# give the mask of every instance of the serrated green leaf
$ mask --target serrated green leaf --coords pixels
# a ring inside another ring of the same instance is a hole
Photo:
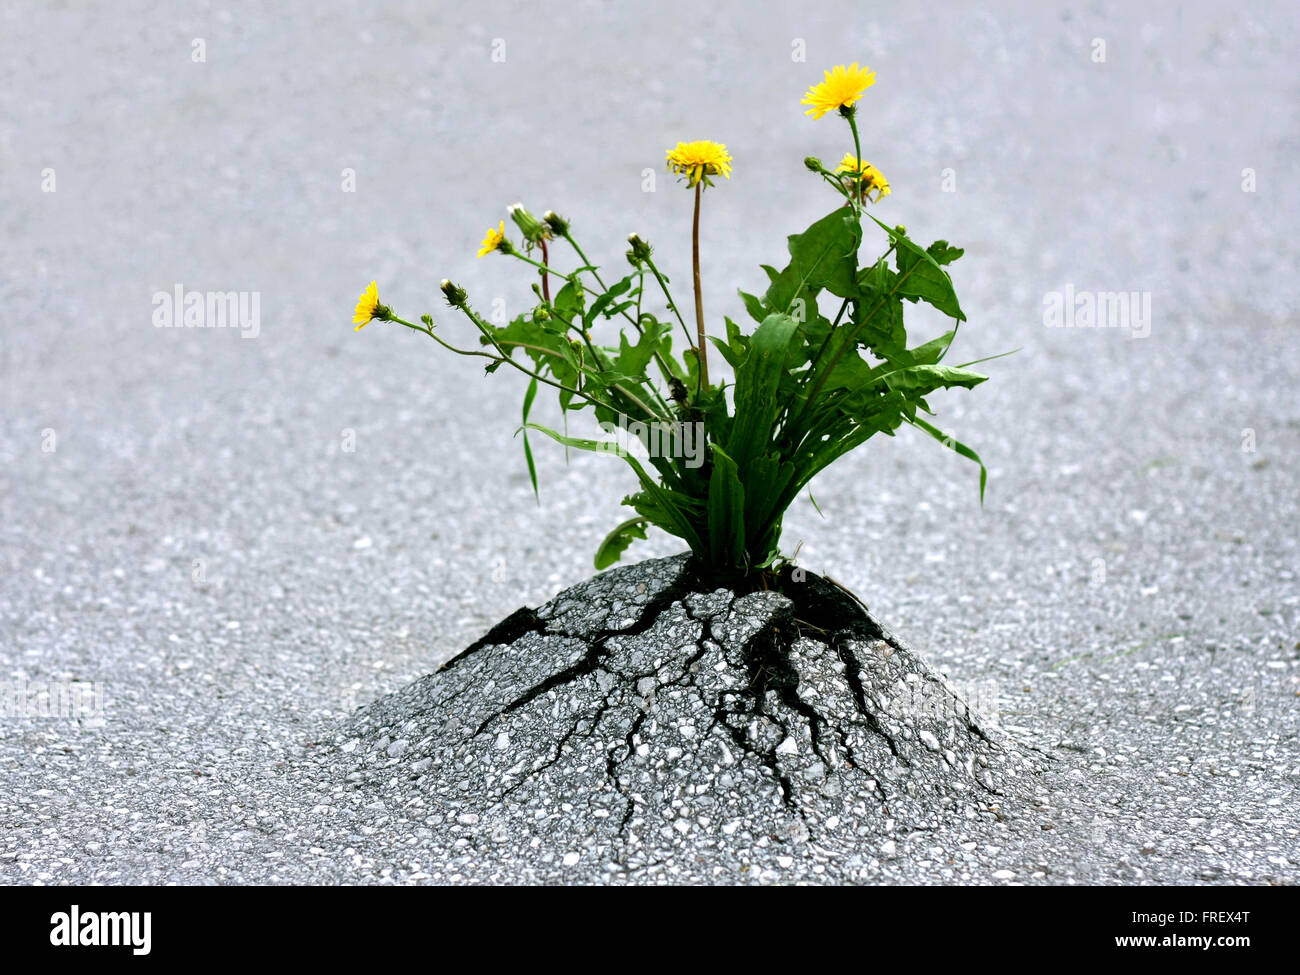
[[[772,281],[764,297],[765,306],[778,313],[789,313],[798,297],[815,303],[816,293],[823,289],[843,298],[856,295],[855,277],[857,269],[856,253],[861,239],[861,229],[851,208],[839,208],[814,223],[804,233],[790,236],[787,242],[792,261]]]
[[[601,543],[597,550],[593,564],[597,570],[602,570],[619,561],[626,550],[636,538],[643,540],[647,537],[645,527],[647,520],[643,517],[635,517],[621,523],[610,532]]]
[[[939,265],[947,265],[960,258],[964,253],[964,249],[953,246],[944,240],[936,240],[925,250]]]
[[[887,226],[872,215],[867,215],[889,234],[894,244],[898,271],[895,293],[914,300],[923,300],[942,312],[962,322],[966,318],[960,307],[949,275],[929,253],[896,229]]]
[[[637,383],[645,380],[648,367],[660,347],[663,336],[670,326],[650,319],[635,344],[630,343],[626,334],[620,332],[620,347],[612,365],[614,371],[633,377]]]

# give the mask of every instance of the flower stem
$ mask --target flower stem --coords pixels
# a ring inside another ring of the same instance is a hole
[[[544,280],[548,276],[555,276],[568,281],[574,280],[575,274],[566,274],[551,268],[546,264],[536,261],[526,255],[521,253],[517,250],[512,250],[509,255],[518,259],[539,269]]]
[[[575,251],[584,266],[590,268],[591,274],[603,291],[609,291],[595,266],[591,264],[590,260],[570,232],[566,230],[563,235]],[[637,310],[635,319],[624,310],[622,316],[631,323],[639,334],[644,334],[640,313],[644,273],[642,269],[638,283]],[[666,380],[671,379],[672,372],[657,349],[654,353],[654,358]],[[659,403],[667,410],[667,403],[652,384],[651,389]],[[663,282],[660,278],[660,283],[671,306],[672,301]],[[574,272],[573,279],[580,281],[579,272]],[[594,294],[588,287],[587,292]],[[654,272],[658,278],[658,271]]]
[[[561,322],[570,330],[581,336],[592,355],[597,366],[604,371],[610,371],[610,365],[606,358],[592,342],[586,331],[573,320],[566,319],[552,306],[548,305],[548,309],[554,318]],[[648,408],[642,401],[620,384],[613,384],[609,388],[623,394],[650,417],[662,419],[664,415]],[[653,395],[658,404],[663,408],[665,414],[669,412],[669,407],[653,384],[647,383],[647,387]],[[505,344],[527,348],[538,348],[515,342],[505,342]],[[564,358],[548,350],[537,349],[553,357]],[[591,402],[596,402],[590,397],[585,397]]]
[[[549,304],[550,300],[549,281],[549,272],[544,269],[541,273],[542,281],[542,287],[544,300]],[[542,263],[544,267],[549,266],[549,259],[547,245],[544,236],[540,241],[542,257]]]
[[[675,301],[668,289],[667,282],[651,258],[647,257],[645,262],[658,282],[669,307],[673,312],[683,330],[689,348],[694,348],[694,342]]]
[[[572,236],[570,232],[566,231],[564,237],[574,249],[584,266],[591,268],[593,276],[603,289],[604,285],[599,274],[576,241]]]
[[[702,182],[697,182],[695,189],[694,212],[692,234],[692,247],[695,305],[697,324],[697,353],[699,369],[698,387],[708,388],[709,384],[705,330],[702,303],[699,246],[699,230],[702,189]]]
[[[428,335],[451,352],[459,355],[481,357],[497,362],[509,364],[530,377],[550,386],[582,396],[588,401],[595,402],[578,390],[530,371],[508,356],[497,342],[489,335],[473,313],[467,309],[462,309],[487,337],[500,354],[496,355],[484,351],[460,349],[443,340],[433,329],[426,326],[418,326],[395,315],[390,315],[390,320],[414,330]],[[539,350],[551,355],[550,350]]]
[[[846,116],[852,132],[854,143],[856,164],[859,172],[854,173],[854,192],[855,210],[860,212],[862,203],[861,196],[863,192],[860,172],[863,165],[861,155],[859,131],[856,122],[856,111],[851,107]]]

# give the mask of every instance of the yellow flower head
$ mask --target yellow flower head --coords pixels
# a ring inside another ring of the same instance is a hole
[[[353,321],[355,325],[354,331],[359,330],[370,321],[379,316],[379,310],[384,307],[380,305],[377,290],[377,283],[373,280],[359,298],[355,309]]]
[[[489,228],[481,244],[477,257],[481,258],[498,249],[505,239],[504,228],[504,221],[500,221],[498,228]]]
[[[869,198],[872,191],[876,192],[875,202],[890,194],[891,190],[888,182],[880,171],[870,164],[855,157],[850,154],[846,154],[834,172],[839,173],[846,173],[856,177],[857,181],[861,186],[863,194]]]
[[[840,65],[824,72],[824,80],[809,89],[800,103],[812,106],[804,113],[818,119],[828,112],[852,106],[875,81],[875,73],[855,62],[847,67]]]
[[[727,151],[725,145],[706,140],[685,143],[679,142],[675,148],[667,151],[667,169],[687,177],[687,185],[692,188],[702,181],[706,187],[713,185],[708,177],[720,174],[729,179],[731,168],[731,157]]]

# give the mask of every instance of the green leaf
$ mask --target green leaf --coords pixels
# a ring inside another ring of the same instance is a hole
[[[920,418],[912,418],[908,422],[928,433],[934,438],[960,455],[977,463],[980,468],[980,500],[982,505],[984,500],[987,477],[987,469],[978,455],[969,447],[943,432]]]
[[[713,461],[708,494],[708,530],[711,560],[714,566],[740,570],[744,569],[746,536],[744,518],[745,496],[735,461],[715,444],[712,451]]]
[[[700,496],[688,495],[682,492],[664,489],[658,498],[643,490],[624,498],[623,503],[632,507],[650,523],[675,536],[684,537],[679,528],[678,516],[684,517],[689,525],[698,525],[699,530],[707,533],[707,518],[702,514],[705,502],[701,498],[705,492],[700,492]],[[694,537],[696,541],[687,543],[692,545],[692,551],[707,561],[709,557],[708,549],[697,532]]]
[[[825,518],[824,513],[817,502],[810,489],[808,495],[809,500],[816,511],[824,520]]]
[[[709,335],[706,337],[719,351],[722,356],[733,369],[738,367],[742,359],[735,354],[725,340],[715,336]]]
[[[825,386],[826,392],[839,388],[854,390],[875,385],[879,378],[879,370],[873,367],[859,355],[852,353],[843,357],[827,375]]]
[[[628,291],[633,282],[633,278],[629,276],[614,283],[603,293],[594,299],[590,307],[582,317],[586,328],[591,328],[597,316],[602,312],[619,296]]]
[[[567,364],[575,373],[583,371],[585,364],[585,352],[581,345],[576,345],[572,342],[566,340],[558,345],[558,350]]]
[[[749,314],[756,322],[761,323],[766,316],[767,312],[759,298],[742,290],[738,292]]]
[[[946,352],[956,335],[956,329],[952,329],[942,335],[907,352],[905,357],[911,364],[922,365],[930,365],[937,364]]]
[[[964,253],[964,249],[950,245],[944,240],[937,240],[926,249],[928,254],[940,265],[947,265],[960,258]]]
[[[633,345],[629,342],[626,334],[620,333],[620,346],[619,351],[612,365],[613,370],[626,376],[634,377],[637,383],[645,380],[647,369],[660,345],[662,337],[669,327],[663,323],[652,322],[638,338],[637,344]]]
[[[896,229],[887,226],[872,215],[867,215],[889,234],[895,246],[898,271],[896,293],[913,300],[924,300],[942,312],[961,321],[966,319],[960,307],[950,278],[933,256]]]
[[[635,299],[631,299],[619,303],[611,307],[605,309],[604,316],[608,319],[625,312],[634,307],[636,303]]]
[[[761,559],[764,551],[776,545],[777,539],[770,533],[774,523],[778,523],[785,508],[778,502],[797,472],[796,464],[790,463],[773,447],[751,462],[742,473],[742,481],[746,485],[745,508],[745,524],[748,548],[753,558]]]
[[[530,411],[538,389],[538,383],[536,378],[532,378],[524,396],[522,411],[522,437],[525,456],[530,479],[537,502],[540,503],[538,484],[534,460],[528,438],[527,428]]]
[[[788,240],[791,263],[774,278],[764,297],[765,304],[775,312],[789,313],[796,299],[801,297],[814,303],[817,291],[825,289],[840,297],[856,296],[855,277],[857,269],[857,251],[861,238],[861,229],[851,208],[844,207],[836,210],[812,224],[803,234],[791,235]],[[804,309],[809,313],[816,309]]]
[[[725,318],[727,338],[727,343],[738,360],[743,360],[748,354],[750,343],[749,337],[743,334],[737,324],[728,317]]]
[[[568,280],[552,300],[552,305],[562,318],[569,321],[581,316],[585,298],[585,292],[572,280]]]
[[[526,316],[520,315],[504,327],[487,324],[488,335],[480,335],[480,342],[484,345],[491,346],[493,340],[502,345],[506,353],[512,357],[521,344],[535,347],[523,350],[527,356],[540,365],[550,358],[546,352],[540,352],[536,349],[558,351],[562,345],[567,344],[566,339],[545,328],[539,323]]]
[[[987,380],[988,376],[957,367],[938,365],[914,365],[891,371],[880,377],[890,379],[890,386],[914,391],[914,395],[924,396],[937,389],[956,387],[971,388]]]
[[[621,523],[610,532],[601,543],[596,552],[594,563],[596,570],[602,570],[619,561],[626,550],[636,539],[647,539],[645,527],[647,520],[643,517],[635,517]]]
[[[745,547],[751,556],[761,557],[770,542],[769,529],[774,518],[780,518],[774,504],[793,472],[793,468],[781,466],[779,456],[773,446],[775,427],[787,401],[779,395],[787,371],[792,341],[800,332],[798,324],[787,315],[775,313],[768,316],[749,339],[749,353],[737,369],[733,395],[734,416],[722,447],[723,454],[735,465],[740,482],[744,485],[744,517],[730,522],[746,532]],[[735,540],[727,539],[716,542],[711,538],[710,543],[729,549]]]
[[[717,347],[724,358],[733,369],[738,368],[747,355],[749,346],[749,339],[741,333],[740,329],[732,319],[725,317],[727,337],[724,341],[714,336],[708,336],[709,340]]]
[[[742,470],[753,460],[765,452],[771,442],[774,425],[782,405],[775,396],[786,364],[790,342],[797,332],[797,324],[787,315],[776,313],[768,316],[751,337],[749,354],[736,373],[734,396],[734,421],[725,446],[726,452]]]
[[[695,553],[701,551],[701,539],[691,522],[685,507],[677,496],[663,487],[647,474],[644,468],[630,452],[618,450],[617,445],[608,442],[567,436],[541,425],[530,423],[527,427],[540,431],[563,445],[596,453],[616,453],[635,471],[645,493],[654,503],[656,512],[661,520],[656,519],[656,524],[685,541]]]
[[[878,357],[892,357],[905,350],[907,336],[904,321],[902,299],[896,295],[886,295],[879,298],[873,296],[858,303],[854,316],[854,322],[863,324],[857,335],[857,342],[874,352]]]

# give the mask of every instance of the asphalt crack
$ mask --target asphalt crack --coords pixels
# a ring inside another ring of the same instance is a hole
[[[598,672],[599,702],[572,717],[546,757],[497,794],[498,801],[508,797],[561,761],[576,739],[596,739],[609,716],[624,707],[636,710],[604,749],[604,778],[625,803],[618,834],[625,837],[644,802],[629,771],[658,696],[671,688],[692,689],[711,717],[702,741],[719,729],[740,754],[752,758],[772,779],[786,808],[808,820],[781,748],[788,741],[809,744],[817,762],[833,777],[844,765],[868,777],[871,789],[881,801],[890,801],[880,774],[865,767],[850,741],[855,712],[866,730],[880,739],[899,766],[913,765],[871,704],[853,641],[883,637],[868,614],[833,602],[823,591],[762,610],[761,623],[739,646],[719,640],[718,629],[732,619],[741,596],[731,592],[725,603],[701,610],[696,599],[709,597],[686,572],[645,602],[629,625],[579,633],[545,620],[535,610],[519,609],[442,668],[448,671],[487,647],[512,643],[532,633],[586,644],[579,658],[524,689],[483,719],[469,738],[483,735],[497,722],[544,696]],[[646,633],[677,611],[697,629],[689,635],[695,648],[684,656],[670,653],[655,666],[630,672],[608,665],[617,641]],[[838,660],[853,708],[846,718],[824,713],[800,693],[803,682],[793,649],[802,642],[804,655],[822,652]],[[722,651],[732,667],[743,667],[743,684],[713,693],[699,682],[700,662],[711,649]],[[813,635],[804,632],[799,621],[810,614],[833,624]],[[967,707],[962,726],[987,743],[989,739]],[[972,775],[977,786],[993,792],[977,775]]]

